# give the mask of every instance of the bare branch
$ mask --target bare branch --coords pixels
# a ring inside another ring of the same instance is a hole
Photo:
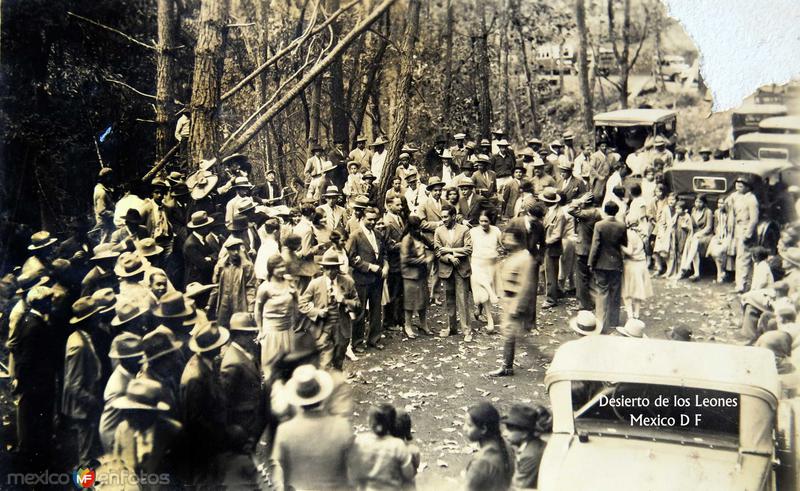
[[[156,100],[156,96],[142,92],[138,90],[124,82],[109,78],[103,78],[107,82],[115,84],[120,85],[143,97],[144,97]]]
[[[247,27],[254,26],[255,24],[255,22],[251,22],[247,23],[240,23],[228,24],[225,26],[229,28],[240,27]]]
[[[646,40],[649,28],[649,18],[645,18],[645,23],[643,27],[640,40],[631,60],[629,66],[632,67],[634,66],[638,58],[642,48],[645,40]]]
[[[88,18],[82,16],[69,11],[67,13],[68,15],[76,18],[88,23],[115,33],[133,43],[142,47],[153,50],[157,49],[156,45],[151,45],[138,40],[131,36],[121,31]]]

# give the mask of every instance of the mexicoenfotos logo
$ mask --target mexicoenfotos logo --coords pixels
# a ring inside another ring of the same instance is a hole
[[[93,486],[95,482],[96,478],[96,471],[90,468],[85,468],[81,467],[76,470],[73,474],[74,485],[75,484],[77,488],[89,488]]]

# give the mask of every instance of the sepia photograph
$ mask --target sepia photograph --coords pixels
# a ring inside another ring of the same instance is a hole
[[[380,491],[398,490],[539,491],[797,491],[800,484],[800,80],[760,86],[731,110],[717,105],[697,40],[660,0],[0,0],[0,489]]]

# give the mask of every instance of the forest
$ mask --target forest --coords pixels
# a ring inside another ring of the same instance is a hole
[[[2,100],[0,114],[4,133],[0,171],[0,226],[4,244],[39,227],[65,232],[72,220],[87,216],[98,169],[111,166],[119,183],[137,184],[155,168],[172,165],[177,148],[174,130],[181,109],[191,112],[191,131],[188,148],[191,161],[245,152],[253,164],[253,180],[258,184],[268,167],[276,169],[283,184],[301,172],[310,145],[343,142],[348,150],[359,134],[371,140],[382,134],[389,138],[387,165],[394,165],[404,142],[426,151],[437,136],[465,132],[473,139],[488,138],[492,129],[503,128],[513,143],[536,136],[548,142],[570,128],[581,144],[590,144],[593,113],[631,105],[631,81],[636,74],[651,74],[666,52],[697,58],[689,40],[663,47],[676,25],[657,0],[147,0],[105,0],[101,2],[71,2],[64,0],[15,0],[2,2]]]

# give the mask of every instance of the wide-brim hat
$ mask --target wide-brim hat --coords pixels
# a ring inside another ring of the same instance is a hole
[[[323,197],[336,197],[340,196],[340,193],[338,187],[334,185],[331,185],[326,187],[325,193],[322,194]]]
[[[216,158],[213,158],[209,159],[205,159],[201,160],[199,164],[199,168],[203,171],[207,171],[217,163],[217,159]]]
[[[116,310],[116,316],[109,322],[112,326],[117,327],[125,324],[145,314],[147,310],[140,307],[137,303],[131,302],[118,302],[118,305],[115,306]]]
[[[319,263],[322,266],[339,266],[344,263],[341,258],[339,253],[334,249],[330,247],[323,255]]]
[[[113,339],[108,356],[113,359],[122,359],[142,357],[145,356],[141,346],[141,337],[130,332],[122,332]]]
[[[93,249],[93,256],[89,259],[97,261],[106,259],[110,259],[117,258],[121,253],[113,249],[113,245],[109,243],[100,244]]]
[[[415,153],[420,150],[419,149],[407,143],[405,143],[401,149],[401,152],[405,152],[411,154]]]
[[[187,228],[192,229],[201,228],[209,225],[213,223],[214,219],[205,211],[198,211],[192,214],[190,222],[187,224]]]
[[[602,327],[596,320],[596,318],[591,311],[579,311],[577,315],[569,320],[569,327],[574,331],[583,336],[590,335],[597,335],[601,333]]]
[[[384,145],[389,142],[387,141],[389,140],[385,139],[381,134],[372,144],[369,145],[371,146],[375,146]]]
[[[474,181],[470,178],[467,178],[469,177],[461,179],[458,183],[458,187],[475,187]]]
[[[78,299],[72,305],[73,316],[68,320],[69,324],[73,325],[89,318],[98,312],[98,307],[90,296],[86,296]]]
[[[256,324],[253,314],[245,312],[237,312],[232,315],[229,322],[229,331],[258,332],[259,328]]]
[[[103,288],[95,291],[91,296],[97,307],[99,313],[106,313],[115,309],[117,301],[116,294],[112,288]]]
[[[158,245],[152,237],[146,237],[148,238],[141,239],[136,243],[139,254],[143,257],[147,257],[154,256],[160,254],[164,251],[164,248]]]
[[[551,187],[547,187],[542,192],[537,195],[537,199],[546,203],[555,204],[553,203],[558,203],[561,201],[561,197],[558,193],[556,189]]]
[[[525,147],[520,151],[519,151],[517,155],[520,156],[524,157],[525,156],[530,157],[532,158],[536,156],[536,153],[529,147]]]
[[[534,145],[542,145],[542,141],[538,138],[534,137],[527,140],[527,144],[531,146]]]
[[[457,133],[452,137],[456,140],[463,140],[466,138],[466,134],[464,133]]]
[[[230,337],[230,331],[223,327],[216,326],[215,323],[209,323],[198,329],[189,341],[188,345],[191,351],[198,353],[209,352],[226,344]]]
[[[178,182],[173,185],[170,189],[170,193],[174,196],[178,197],[183,196],[190,194],[190,189],[186,184],[182,182]]]
[[[485,154],[478,154],[475,160],[475,163],[483,163],[488,165],[491,161],[489,157]]]
[[[245,230],[249,227],[249,223],[246,217],[236,215],[231,222],[226,224],[226,228],[230,231],[241,231]]]
[[[624,326],[619,326],[615,327],[616,331],[624,336],[628,337],[639,338],[648,338],[644,333],[645,323],[640,320],[631,318],[627,320]]]
[[[503,135],[505,135],[505,131],[503,129],[499,128],[496,128],[491,131],[492,134]]]
[[[170,405],[160,399],[162,390],[161,384],[151,379],[143,378],[136,378],[131,380],[124,395],[111,402],[111,407],[116,409],[127,410],[170,411]]]
[[[370,171],[368,171],[362,175],[362,180],[375,180],[377,179],[375,175]]]
[[[114,268],[114,273],[121,278],[128,278],[139,274],[145,271],[144,263],[135,253],[124,253],[118,260]]]
[[[186,285],[185,292],[184,296],[188,298],[193,298],[197,296],[210,291],[214,289],[218,285],[214,284],[207,284],[205,285],[198,282],[192,282]]]
[[[168,292],[163,295],[159,301],[158,305],[152,311],[154,316],[162,318],[181,318],[190,316],[194,311],[191,303],[187,301],[182,293],[178,292]]]
[[[369,199],[367,197],[362,195],[358,195],[353,199],[352,206],[355,208],[368,208],[370,205]]]
[[[312,365],[303,365],[295,369],[294,373],[285,386],[286,396],[289,402],[296,406],[302,407],[316,404],[328,398],[333,391],[333,380],[330,374],[325,371],[317,369]]]
[[[238,176],[240,177],[236,177],[231,185],[231,189],[238,188],[245,188],[250,189],[254,186],[250,183],[248,178],[243,176]]]
[[[501,139],[496,143],[498,147],[503,146],[509,146],[509,142],[504,138],[502,139]]]
[[[360,135],[356,138],[356,143],[363,142],[367,142],[367,140],[366,136]]]
[[[142,337],[142,347],[145,353],[145,362],[149,362],[157,359],[181,349],[183,343],[175,338],[174,333],[168,328],[162,325],[160,325]]]
[[[227,165],[237,162],[248,162],[249,158],[245,155],[240,153],[235,153],[222,159],[222,164]]]
[[[238,200],[235,206],[235,212],[238,214],[243,214],[256,208],[256,204],[254,200],[249,196],[244,197]]]
[[[191,190],[191,197],[195,200],[200,200],[204,198],[214,190],[218,183],[219,177],[212,174],[210,175],[205,175],[201,176]]]
[[[133,208],[129,208],[123,218],[124,222],[128,222],[136,224],[140,224],[144,221],[138,209]]]
[[[567,162],[560,162],[558,165],[558,169],[561,170],[572,171],[573,169],[573,165],[571,162],[565,161]]]
[[[427,189],[431,189],[437,187],[444,187],[445,183],[437,176],[433,176],[429,178],[427,185],[426,184]]]
[[[49,232],[45,231],[39,231],[41,232],[34,233],[31,237],[31,244],[26,248],[31,251],[42,249],[48,247],[57,242],[57,238],[53,237]]]

